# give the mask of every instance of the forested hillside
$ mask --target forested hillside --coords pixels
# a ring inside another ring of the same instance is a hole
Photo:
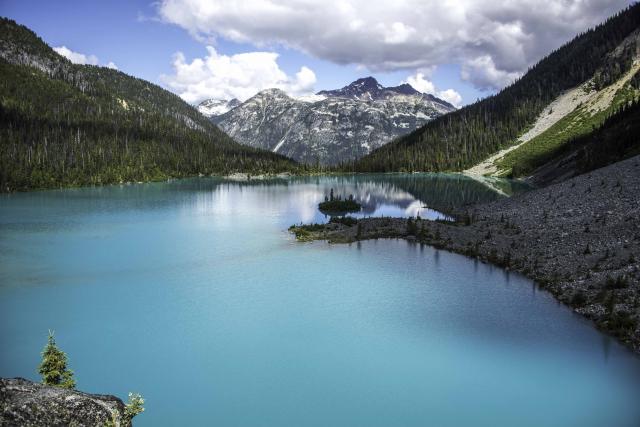
[[[640,91],[633,85],[633,79],[627,79],[632,74],[638,75],[638,66],[633,66],[626,79],[622,79],[615,84],[600,92],[592,91],[586,96],[577,98],[582,100],[575,109],[563,117],[545,131],[530,139],[527,143],[517,147],[495,162],[497,168],[501,174],[513,177],[528,177],[537,169],[550,162],[554,161],[567,145],[574,140],[585,136],[589,136],[606,123],[612,116],[616,116],[627,107],[637,102],[640,96]]]
[[[155,85],[108,68],[73,64],[55,52],[30,30],[8,19],[0,18],[0,192],[74,185],[98,184],[159,179],[199,174],[226,173],[237,171],[253,172],[277,172],[299,168],[296,164],[285,157],[239,145],[188,104],[175,95]]]
[[[608,118],[601,127],[590,134],[579,137],[569,142],[557,155],[572,152],[577,152],[577,173],[584,173],[633,156],[640,154],[640,100],[635,103],[621,107],[616,113]]]
[[[591,132],[571,139],[566,143],[550,153],[548,157],[552,159],[531,172],[531,181],[539,185],[545,185],[561,181],[576,176],[640,154],[640,99],[635,102],[621,106],[605,119],[602,125]]]
[[[593,78],[594,89],[600,89],[616,81],[630,68],[637,51],[633,46],[613,52],[625,39],[640,28],[640,4],[636,4],[609,19],[599,26],[582,34],[549,55],[532,68],[520,79],[497,94],[457,111],[438,118],[419,129],[376,150],[356,163],[344,166],[345,170],[362,171],[432,171],[461,170],[483,160],[491,154],[513,143],[518,136],[532,124],[547,104],[565,91]]]

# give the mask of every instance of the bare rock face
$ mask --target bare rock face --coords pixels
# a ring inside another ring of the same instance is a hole
[[[241,103],[238,99],[234,98],[230,100],[223,100],[209,99],[202,102],[197,106],[198,111],[202,114],[207,117],[211,117],[221,115],[240,105]]]
[[[279,89],[268,89],[260,92],[239,105],[230,101],[208,100],[200,104],[199,110],[239,143],[275,152],[305,163],[336,164],[360,158],[397,137],[413,131],[429,121],[454,110],[454,106],[429,94],[420,93],[407,84],[394,87],[384,87],[371,77],[360,79],[341,89],[320,92],[313,96],[295,99]],[[220,115],[217,111],[226,111]]]
[[[89,394],[63,388],[36,383],[20,378],[8,379],[0,378],[0,426],[17,426],[21,425],[36,426],[103,426],[107,425],[122,426],[130,426],[130,422],[123,422],[125,406],[121,400],[114,396]]]

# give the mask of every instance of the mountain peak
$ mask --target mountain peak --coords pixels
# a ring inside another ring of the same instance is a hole
[[[211,118],[220,128],[238,141],[256,148],[266,149],[292,158],[300,162],[333,165],[359,158],[380,147],[387,142],[421,127],[431,120],[455,109],[441,101],[432,101],[429,95],[421,94],[407,84],[394,88],[384,88],[372,76],[356,80],[339,90],[320,92],[316,95],[289,97],[276,88],[263,91],[223,115]]]
[[[282,97],[290,98],[289,97],[289,95],[283,90],[279,88],[269,88],[261,91],[256,94],[253,98],[257,96]]]
[[[421,94],[421,93],[408,83],[404,83],[398,86],[385,88],[388,90],[401,94],[406,95],[417,95]]]
[[[367,77],[361,78],[353,82],[346,87],[354,87],[370,89],[381,89],[383,88],[374,77],[369,76]]]
[[[430,101],[436,102],[449,105],[443,101],[432,96],[423,94],[410,85],[406,83],[393,87],[384,87],[373,77],[369,76],[358,79],[341,89],[320,91],[317,95],[342,98],[357,99],[363,101],[372,101],[388,99],[392,97],[400,95],[409,96],[419,96],[426,97]]]
[[[356,99],[367,101],[372,101],[379,98],[384,88],[375,78],[370,76],[359,79],[340,89],[318,92],[317,95],[321,95],[329,97],[334,97]]]

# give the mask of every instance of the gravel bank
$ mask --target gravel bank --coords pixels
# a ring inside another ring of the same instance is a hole
[[[594,321],[597,327],[616,337],[636,352],[640,353],[640,155],[552,186],[536,190],[488,204],[473,206],[456,214],[458,220],[455,224],[422,220],[409,221],[402,218],[373,218],[360,220],[356,225],[334,224],[291,227],[291,231],[301,240],[327,240],[333,243],[342,243],[375,238],[404,238],[474,257],[521,273],[535,281],[577,312]]]

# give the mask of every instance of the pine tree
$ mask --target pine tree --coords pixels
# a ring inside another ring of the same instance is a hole
[[[48,342],[42,353],[43,358],[39,368],[39,372],[42,376],[43,384],[50,385],[71,389],[75,388],[75,381],[73,377],[73,372],[67,368],[67,355],[57,347],[53,334],[50,330],[48,338]]]
[[[417,225],[415,221],[414,221],[412,217],[409,217],[407,220],[407,233],[410,235],[416,236],[418,232]]]

